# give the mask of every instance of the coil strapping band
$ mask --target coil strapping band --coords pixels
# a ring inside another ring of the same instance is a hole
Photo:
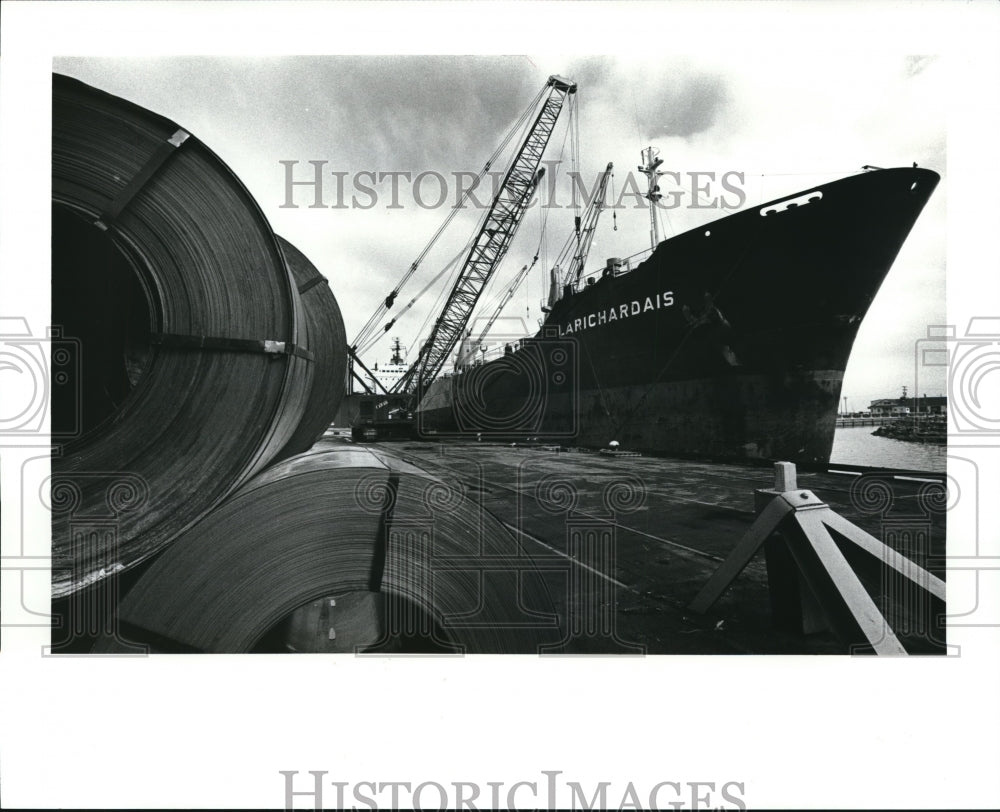
[[[146,162],[112,201],[94,224],[99,228],[106,231],[135,196],[164,164],[191,135],[184,130],[179,128],[169,139],[161,143],[148,158]]]
[[[322,283],[328,283],[328,280],[323,275],[318,275],[313,277],[300,285],[297,290],[298,290],[299,294],[303,294],[314,287]]]
[[[201,350],[268,354],[273,355],[293,355],[311,361],[315,359],[313,353],[304,348],[289,342],[270,340],[258,340],[155,333],[150,336],[151,344],[169,349],[188,350]]]
[[[378,527],[375,538],[375,546],[369,578],[369,591],[380,592],[384,578],[388,548],[389,538],[399,486],[400,476],[398,472],[390,471],[386,484],[385,501],[379,519]]]

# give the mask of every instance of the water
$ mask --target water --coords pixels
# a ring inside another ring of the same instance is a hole
[[[830,463],[852,464],[866,466],[906,469],[944,473],[946,469],[947,449],[944,445],[909,442],[871,435],[877,426],[836,428]]]

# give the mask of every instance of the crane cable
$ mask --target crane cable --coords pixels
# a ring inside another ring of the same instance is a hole
[[[515,276],[512,284],[496,292],[488,304],[480,310],[492,313],[487,325],[480,337],[479,342],[484,338],[486,333],[499,316],[499,311],[511,301],[518,288],[524,283],[539,260],[543,247],[546,243],[549,208],[540,201],[540,229],[539,240],[530,266],[524,268]],[[555,165],[561,164],[566,147],[566,142],[570,139],[571,163],[575,171],[578,165],[578,145],[576,150],[570,137],[573,132],[573,125],[577,124],[575,137],[578,142],[578,120],[575,96],[571,96],[569,100],[567,125]],[[526,303],[526,314],[530,319],[530,304]],[[578,209],[574,193],[574,203]],[[534,194],[539,194],[537,188]],[[571,234],[570,244],[573,238]]]
[[[475,182],[467,189],[458,205],[454,206],[432,237],[430,241],[411,264],[400,280],[390,293],[380,304],[359,332],[352,344],[355,348],[368,341],[378,322],[392,306],[400,291],[416,271],[458,212],[463,209],[466,201],[478,187],[495,162],[506,148],[516,133],[522,130],[548,88],[544,87],[535,96],[486,162],[476,177]]]
[[[571,145],[571,159],[574,173],[574,177],[579,178],[580,151],[579,117],[576,114],[576,108],[577,100],[575,96],[571,102],[570,119],[573,130],[573,141]],[[574,184],[572,197],[574,209],[574,222],[579,241],[579,237],[581,210],[580,202],[576,194],[576,187]]]
[[[618,231],[617,220],[617,199],[614,178],[614,173],[612,172],[610,180],[612,189],[612,203],[611,207],[612,211],[612,217],[614,226],[613,230],[617,232]]]
[[[539,242],[531,263],[523,267],[506,290],[493,298],[486,309],[493,313],[475,343],[481,345],[492,326],[501,314],[502,310],[513,298],[518,288],[530,276],[530,272],[538,262],[546,239],[548,211],[544,204],[540,204],[540,218],[541,222]],[[570,142],[571,174],[579,178],[580,149],[579,144],[579,120],[575,97],[571,97],[568,110],[569,114],[568,123],[560,148],[558,164],[562,163],[567,140]],[[580,213],[581,207],[574,188],[572,194],[574,212],[574,227],[556,260],[557,267],[573,249],[574,243],[579,247],[582,236],[580,231],[581,219]],[[526,315],[530,320],[530,305],[526,303]]]
[[[395,325],[397,321],[415,305],[420,298],[446,274],[453,269],[467,248],[464,248],[457,254],[434,276],[432,280],[404,306],[395,317],[384,325],[381,333],[372,333],[365,344],[356,349],[356,353],[360,354],[367,351],[387,332]]]
[[[428,324],[433,317],[440,314],[441,308],[441,303],[447,292],[452,287],[455,274],[457,274],[459,269],[457,262],[450,264],[451,272],[448,277],[447,283],[440,288],[433,304],[427,311],[423,321],[415,333],[414,340],[415,344],[418,348],[418,357],[423,350],[423,346],[419,338],[424,334]],[[459,256],[464,256],[467,252],[468,248],[463,248]]]

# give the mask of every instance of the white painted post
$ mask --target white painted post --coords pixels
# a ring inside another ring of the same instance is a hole
[[[777,462],[774,464],[775,470],[775,490],[779,492],[785,492],[797,489],[796,467],[794,463],[788,462]]]

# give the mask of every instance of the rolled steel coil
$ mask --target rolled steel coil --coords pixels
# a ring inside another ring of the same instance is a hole
[[[276,240],[260,208],[232,171],[206,146],[164,117],[74,80],[56,74],[53,83],[52,193],[53,209],[53,321],[60,326],[70,369],[53,373],[53,432],[57,439],[50,492],[53,542],[53,596],[67,595],[153,555],[267,464],[289,441],[302,419],[311,384],[312,362],[300,346],[301,304]]]
[[[310,452],[281,462],[254,478],[156,558],[119,605],[118,618],[123,639],[162,651],[246,652],[302,608],[327,596],[345,596],[354,616],[364,604],[364,593],[377,592],[402,598],[407,608],[434,620],[426,629],[436,636],[437,649],[494,653],[537,653],[539,643],[558,640],[555,612],[545,583],[507,529],[457,487],[384,452],[322,440]],[[105,638],[94,650],[122,650],[123,642]],[[382,628],[385,637],[404,629],[399,617]]]
[[[306,347],[314,356],[312,386],[305,410],[298,427],[286,446],[278,455],[278,460],[306,451],[321,437],[328,426],[333,422],[346,389],[347,343],[344,322],[336,299],[325,278],[302,252],[284,238],[277,236],[278,241],[300,296],[304,312],[304,330],[307,336]]]

